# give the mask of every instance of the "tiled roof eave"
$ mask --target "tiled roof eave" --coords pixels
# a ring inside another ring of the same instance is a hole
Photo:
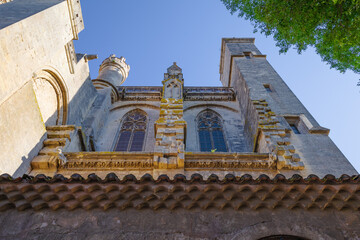
[[[128,175],[121,179],[111,172],[103,180],[94,174],[90,174],[86,179],[76,173],[69,178],[58,175],[50,178],[40,174],[34,177],[26,175],[20,178],[12,178],[8,175],[4,174],[0,176],[0,211],[5,211],[10,209],[23,210],[31,209],[36,210],[48,209],[53,210],[63,209],[70,210],[79,208],[88,210],[93,209],[116,209],[123,210],[128,208],[141,209],[151,209],[156,210],[162,208],[171,210],[178,209],[190,210],[197,207],[202,210],[213,209],[223,210],[227,208],[238,210],[246,209],[255,210],[266,208],[272,210],[279,208],[308,210],[312,209],[325,210],[331,209],[341,211],[345,210],[360,211],[360,175],[349,176],[343,174],[339,179],[329,174],[321,179],[314,175],[303,178],[299,175],[287,178],[280,174],[271,179],[265,175],[261,175],[255,180],[249,174],[238,177],[229,174],[221,181],[215,174],[204,180],[201,175],[195,174],[189,179],[182,175],[177,175],[172,179],[165,175],[161,175],[157,179],[153,179],[151,175],[147,174],[137,180],[133,175]]]

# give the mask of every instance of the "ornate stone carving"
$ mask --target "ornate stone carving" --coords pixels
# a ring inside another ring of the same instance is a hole
[[[233,89],[232,88],[224,87],[186,87],[184,90],[184,100],[187,101],[234,101],[235,99],[235,94]]]
[[[245,153],[190,153],[186,153],[185,158],[185,170],[206,170],[210,169],[223,170],[232,170],[232,171],[248,169],[264,169],[262,170],[275,169],[276,167],[276,163],[275,159],[273,159],[271,154]]]
[[[118,90],[120,94],[122,102],[123,101],[160,101],[162,97],[162,87],[118,87]]]

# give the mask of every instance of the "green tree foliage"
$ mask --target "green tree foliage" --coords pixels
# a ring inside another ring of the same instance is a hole
[[[237,13],[242,17],[249,20],[254,24],[255,32],[259,30],[267,36],[273,35],[281,54],[287,52],[289,48],[294,47],[300,53],[305,50],[308,46],[313,46],[321,57],[323,61],[329,63],[331,67],[343,72],[350,69],[356,73],[360,73],[360,0],[222,0],[226,7],[230,10],[232,14]]]

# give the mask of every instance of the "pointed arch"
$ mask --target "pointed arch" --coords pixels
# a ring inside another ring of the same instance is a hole
[[[148,119],[147,115],[144,111],[139,109],[135,109],[125,114],[122,120],[115,146],[114,151],[125,151],[129,152],[136,151],[142,151],[144,147],[144,144],[147,126]]]
[[[223,128],[223,121],[220,115],[214,111],[209,109],[206,109],[198,114],[197,119],[197,126],[199,139],[200,151],[205,152],[215,151],[220,152],[227,152],[228,150],[225,139]]]
[[[182,83],[177,79],[173,79],[169,80],[164,83],[163,96],[165,98],[171,98],[178,99],[182,98],[183,93],[182,92]]]

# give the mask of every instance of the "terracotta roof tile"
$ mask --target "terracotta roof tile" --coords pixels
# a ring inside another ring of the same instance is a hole
[[[255,179],[249,174],[245,174],[240,177],[237,177],[231,174],[227,174],[221,181],[216,174],[212,174],[205,180],[201,174],[193,174],[188,180],[185,175],[179,174],[175,175],[173,179],[171,179],[165,174],[161,175],[156,179],[153,178],[151,174],[145,174],[138,180],[133,174],[126,175],[121,181],[115,173],[108,173],[103,180],[94,173],[90,174],[85,178],[79,174],[75,173],[69,179],[60,174],[57,174],[51,177],[41,174],[34,176],[24,174],[22,177],[14,178],[7,174],[0,175],[0,183],[5,182],[11,182],[16,183],[20,182],[33,183],[39,183],[43,182],[52,183],[56,182],[69,183],[85,183],[96,182],[100,183],[115,182],[121,183],[132,182],[138,183],[147,182],[159,183],[164,182],[174,183],[178,182],[191,183],[229,183],[231,182],[241,184],[252,183],[250,184],[273,183],[282,183],[293,184],[297,183],[308,184],[331,184],[354,183],[360,183],[360,175],[356,175],[350,176],[344,173],[340,178],[336,178],[334,175],[328,174],[323,178],[321,180],[317,175],[312,174],[305,178],[298,174],[294,174],[291,178],[286,178],[283,174],[278,174],[272,179],[268,176],[264,174],[259,175],[259,177]]]
[[[95,174],[90,174],[86,179],[77,173],[68,178],[58,174],[53,177],[49,177],[42,174],[35,176],[25,175],[19,178],[13,178],[7,174],[0,175],[0,211],[11,209],[16,209],[20,211],[28,209],[38,210],[47,209],[55,210],[62,209],[72,210],[77,208],[88,209],[118,209],[122,210],[127,208],[156,210],[162,208],[172,210],[180,208],[187,210],[197,208],[204,210],[214,208],[220,210],[227,208],[238,210],[248,209],[257,210],[262,208],[271,209],[283,208],[290,209],[301,209],[305,210],[316,209],[322,210],[333,209],[341,211],[348,209],[355,211],[360,211],[360,175],[351,176],[346,175],[336,178],[332,175],[327,175],[321,179],[315,175],[309,175],[306,179],[297,174],[288,179],[279,173],[272,179],[265,175],[261,175],[255,179],[246,174],[240,177],[236,177],[231,174],[226,175],[221,181],[218,176],[212,175],[205,179],[199,174],[195,174],[189,179],[179,173],[172,180],[166,175],[161,175],[155,180],[149,173],[138,179],[133,175],[128,175],[120,179],[113,173],[109,173],[103,180]]]

